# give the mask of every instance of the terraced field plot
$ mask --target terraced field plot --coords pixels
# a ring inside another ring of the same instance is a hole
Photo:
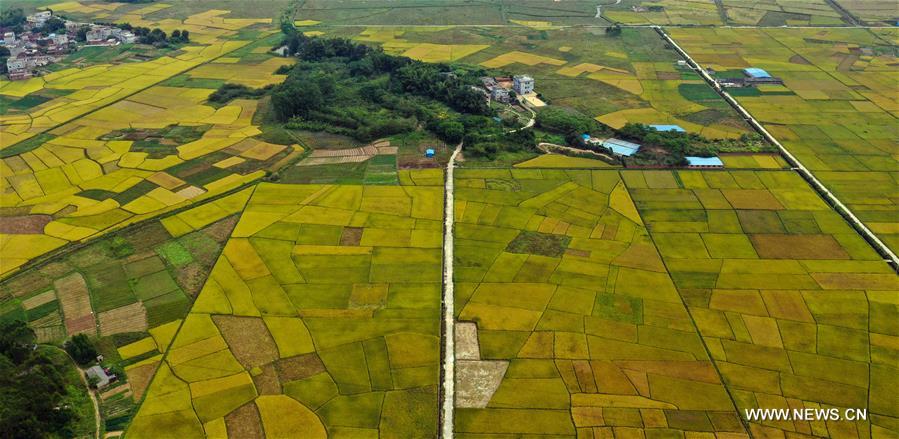
[[[675,24],[719,25],[723,24],[721,15],[714,0],[624,0],[620,2],[602,7],[602,15],[606,20],[628,24],[647,24],[662,25]]]
[[[457,324],[456,341],[456,435],[465,438],[487,435],[549,435],[555,437],[600,437],[661,434],[708,431],[737,436],[745,435],[740,419],[675,288],[617,171],[513,170],[459,170],[456,183],[455,268]]]
[[[896,16],[896,4],[889,0],[837,0],[837,3],[846,9],[855,16],[868,23],[874,25],[886,24],[888,26],[894,24]]]
[[[146,20],[142,17],[161,10],[162,4],[110,16],[101,11],[118,10],[108,3],[65,3],[57,9],[93,20],[120,18],[137,26],[190,29],[193,43],[166,56],[148,61],[93,65],[85,68],[69,68],[25,81],[0,81],[0,94],[8,110],[0,118],[3,126],[0,144],[0,197],[2,248],[5,254],[0,274],[8,274],[26,263],[68,243],[92,238],[135,222],[221,194],[264,176],[264,169],[276,168],[283,160],[301,153],[300,147],[273,144],[252,138],[262,133],[252,121],[258,103],[251,100],[235,100],[224,106],[212,107],[205,100],[225,80],[259,86],[280,82],[285,76],[273,74],[279,66],[293,62],[267,54],[272,42],[262,33],[244,28],[270,20],[225,18],[229,11],[213,10],[182,19]],[[229,53],[231,63],[207,63]],[[187,75],[174,76],[192,68]]]
[[[139,227],[124,234],[116,234],[54,259],[40,267],[14,275],[0,284],[0,321],[21,320],[29,323],[40,343],[58,343],[75,334],[85,334],[96,339],[106,365],[115,367],[121,379],[100,395],[101,411],[107,431],[119,430],[128,423],[173,336],[189,309],[237,221],[236,213],[241,212],[252,190],[244,191]]]
[[[722,4],[726,12],[729,23],[745,25],[774,26],[807,26],[846,25],[840,13],[836,10],[825,0],[805,0],[801,1],[789,0],[754,0],[750,1],[730,0],[723,0]]]
[[[161,430],[181,437],[264,437],[283,437],[301,432],[308,437],[343,436],[426,437],[434,435],[437,427],[442,216],[442,190],[439,171],[409,177],[435,186],[403,186],[259,185],[191,311],[168,352],[129,431],[128,437],[155,437]]]
[[[672,29],[671,34],[698,63],[722,72],[753,66],[766,69],[772,75],[783,78],[784,86],[733,91],[734,97],[872,230],[895,251],[899,246],[899,231],[896,227],[897,207],[895,194],[899,192],[899,183],[895,172],[899,167],[896,155],[897,82],[895,75],[895,30],[836,29],[832,30],[768,29]],[[707,45],[710,40],[716,41],[716,45]]]
[[[897,335],[899,278],[878,255],[794,173],[786,172],[728,172],[665,171],[659,172],[622,172],[625,182],[679,293],[687,307],[716,366],[739,409],[762,408],[868,408],[870,422],[751,422],[749,431],[757,437],[795,433],[829,437],[879,437],[896,433],[899,414],[895,398],[897,348],[892,342]]]

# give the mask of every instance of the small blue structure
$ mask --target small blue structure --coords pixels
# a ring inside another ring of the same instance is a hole
[[[435,150],[430,148],[425,150],[425,155],[427,158],[431,158],[435,156]]]
[[[683,128],[678,125],[654,124],[656,125],[648,125],[652,128],[660,132],[672,132],[670,131],[679,132],[687,132]]]
[[[699,157],[689,156],[684,158],[688,161],[688,167],[715,168],[723,168],[724,166],[723,162],[717,157]]]
[[[635,143],[629,142],[623,140],[612,138],[610,138],[603,141],[602,146],[610,149],[614,153],[618,155],[626,156],[630,156],[636,153],[639,149],[641,145]]]
[[[582,138],[585,142],[590,140],[591,136],[590,135],[585,133],[586,134],[582,134]]]
[[[743,70],[745,75],[751,78],[773,78],[770,74],[764,70],[760,68],[747,68]]]

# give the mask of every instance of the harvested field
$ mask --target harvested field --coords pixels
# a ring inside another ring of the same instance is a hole
[[[261,318],[223,316],[212,316],[214,321],[229,347],[237,360],[248,369],[267,364],[278,358],[278,350],[272,337]]]
[[[52,221],[53,217],[49,215],[26,215],[24,216],[18,216],[0,217],[0,233],[5,234],[42,234],[45,226]]]
[[[98,317],[101,336],[107,336],[119,333],[136,332],[143,332],[147,330],[147,325],[146,310],[141,302],[135,302],[135,303],[108,311],[100,313]]]
[[[54,287],[57,292],[62,312],[65,317],[65,322],[66,330],[69,334],[88,333],[95,333],[96,330],[93,312],[91,308],[89,292],[84,278],[78,273],[74,273],[54,281]]]

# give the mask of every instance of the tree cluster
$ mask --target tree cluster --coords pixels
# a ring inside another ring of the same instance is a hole
[[[477,80],[484,72],[440,64],[428,64],[404,57],[385,54],[381,49],[369,47],[346,39],[326,39],[304,36],[287,26],[285,42],[289,52],[303,60],[292,68],[278,71],[289,75],[283,84],[273,87],[271,95],[273,113],[290,128],[343,134],[365,141],[424,128],[449,143],[457,143],[466,138],[466,152],[477,143],[485,144],[482,149],[485,153],[513,148],[512,141],[502,136],[503,130],[489,116],[493,114],[483,93],[475,87]],[[464,137],[473,130],[478,132],[476,137]]]
[[[209,102],[220,104],[224,104],[229,102],[234,99],[244,98],[253,99],[263,97],[271,87],[257,89],[251,88],[241,84],[225,83],[208,97]]]
[[[189,42],[190,34],[188,30],[173,30],[171,36],[167,35],[166,32],[159,28],[152,29],[145,27],[137,27],[133,26],[129,23],[120,23],[114,25],[121,29],[133,32],[138,38],[138,42],[142,44],[154,45],[159,47],[163,47],[169,44],[183,44]]]
[[[98,355],[99,354],[96,348],[90,340],[85,334],[78,334],[73,336],[70,340],[65,343],[64,348],[75,361],[80,365],[87,365],[95,362]]]
[[[0,437],[21,438],[73,437],[72,426],[75,416],[71,409],[63,404],[66,393],[65,366],[54,363],[43,351],[36,349],[34,332],[23,322],[18,320],[0,323]]]
[[[13,28],[13,31],[17,33],[21,32],[21,27],[26,21],[26,16],[24,13],[22,8],[8,8],[10,9],[3,8],[0,12],[0,27],[7,28]]]

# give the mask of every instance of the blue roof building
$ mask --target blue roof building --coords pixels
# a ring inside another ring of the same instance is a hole
[[[773,78],[770,74],[764,70],[760,68],[747,68],[743,70],[744,74],[751,78]]]
[[[590,135],[585,133],[586,134],[582,134],[582,138],[584,141],[588,141],[591,137]]]
[[[620,139],[610,138],[603,141],[602,146],[610,149],[614,153],[618,155],[630,156],[636,153],[639,149],[641,145],[634,143],[625,141]]]
[[[687,132],[683,128],[678,125],[676,125],[654,124],[656,125],[649,125],[650,127],[655,129],[660,132],[667,132],[671,131],[678,132]]]
[[[688,162],[688,166],[693,167],[724,167],[723,162],[717,157],[697,157],[689,156],[685,157]]]
[[[430,158],[435,156],[435,150],[430,148],[428,149],[426,149],[425,154],[426,157]]]

